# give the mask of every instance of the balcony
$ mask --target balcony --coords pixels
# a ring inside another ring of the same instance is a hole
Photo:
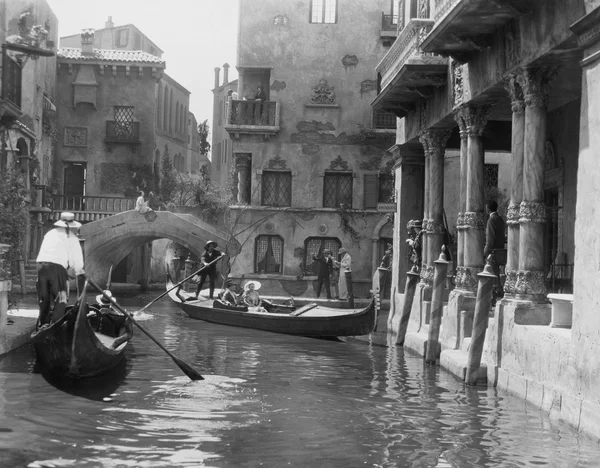
[[[94,221],[100,219],[122,212],[134,209],[136,202],[135,198],[113,197],[79,196],[74,196],[70,197],[62,195],[55,195],[51,197],[50,207],[53,219],[59,219],[60,213],[66,210],[75,213],[76,220],[83,222]]]
[[[371,104],[375,110],[382,109],[395,114],[399,117],[403,117],[411,111],[420,98],[429,96],[432,92],[432,88],[447,85],[448,59],[434,54],[424,52],[421,45],[423,40],[431,30],[433,26],[433,20],[413,18],[402,31],[386,55],[376,68],[380,82],[380,92],[375,100]]]
[[[434,4],[433,17],[435,21],[435,26],[424,40],[421,46],[424,52],[440,54],[446,56],[450,56],[463,63],[469,60],[472,55],[489,46],[492,33],[519,16],[527,13],[531,7],[529,2],[521,0],[433,0]]]
[[[0,100],[0,119],[6,119],[11,120],[18,119],[21,115],[21,88],[22,70],[21,65],[8,55],[6,47],[2,47],[2,77]]]
[[[389,14],[382,13],[382,22],[380,32],[380,37],[384,46],[389,47],[395,40],[398,34],[398,16]]]
[[[230,133],[233,138],[238,139],[241,134],[257,134],[262,135],[266,138],[279,132],[279,124],[280,114],[279,103],[275,101],[257,101],[235,100],[228,98],[227,119],[225,126],[225,130]]]
[[[126,144],[137,145],[141,144],[140,137],[140,131],[139,122],[129,121],[106,121],[106,134],[105,141],[109,147],[113,144]]]

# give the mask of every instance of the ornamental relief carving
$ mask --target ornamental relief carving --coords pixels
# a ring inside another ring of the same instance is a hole
[[[428,226],[427,233],[433,235],[439,234],[443,234],[444,232],[444,226],[442,221],[441,221],[433,219],[429,220]]]
[[[465,228],[464,223],[464,214],[463,212],[459,212],[457,216],[457,223],[456,228],[457,230],[461,230]]]
[[[458,266],[455,273],[454,278],[455,289],[462,289],[462,285],[464,274],[464,267],[460,266]]]
[[[312,88],[311,103],[318,104],[335,104],[336,97],[333,86],[329,86],[326,79],[321,79],[317,85]]]
[[[64,146],[87,147],[87,127],[74,127],[68,126],[64,128]]]
[[[545,278],[543,272],[526,270],[518,270],[516,273],[516,282],[515,289],[518,294],[542,295],[546,295]]]
[[[507,224],[510,225],[518,225],[519,223],[520,211],[520,204],[514,203],[510,203],[507,210]]]
[[[546,108],[548,103],[548,99],[551,83],[555,80],[557,75],[556,68],[526,68],[517,78],[519,83],[523,89],[526,107],[531,107]]]
[[[478,230],[485,230],[486,223],[485,214],[484,212],[465,212],[464,215],[464,225],[463,223],[464,228],[468,228]]]
[[[470,267],[464,267],[464,272],[462,280],[462,285],[464,289],[468,290],[473,291],[477,290],[478,284],[478,279],[477,275],[482,272],[482,268]]]
[[[482,105],[478,106],[466,105],[458,109],[458,113],[465,123],[466,129],[469,136],[481,136],[487,122],[491,109],[491,105]]]
[[[423,266],[421,270],[421,282],[427,285],[428,286],[432,286],[433,284],[434,272],[434,267],[432,266]]]
[[[524,223],[545,223],[547,219],[547,208],[544,203],[534,202],[522,202],[520,206],[519,222],[523,224]]]
[[[517,272],[516,270],[506,270],[506,276],[505,280],[504,289],[505,293],[514,294],[516,294],[516,290]]]
[[[349,163],[341,158],[341,155],[337,155],[339,156],[331,162],[329,168],[326,170],[333,171],[350,171],[349,164]]]
[[[287,169],[287,163],[285,159],[281,158],[281,156],[277,155],[276,156],[268,161],[268,168],[271,169]]]
[[[463,82],[463,71],[462,66],[459,62],[453,61],[452,64],[452,76],[453,96],[453,100],[454,108],[462,103],[464,99]]]
[[[524,112],[525,105],[523,91],[520,84],[518,82],[518,76],[515,74],[511,74],[506,78],[505,83],[505,88],[509,94],[511,102],[511,109],[513,113],[519,114]]]

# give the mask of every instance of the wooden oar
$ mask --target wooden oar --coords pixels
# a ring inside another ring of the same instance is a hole
[[[151,305],[185,282],[192,278],[194,276],[199,273],[203,270],[224,257],[225,255],[221,253],[221,256],[209,263],[205,265],[201,268],[187,277],[182,280],[178,283],[174,285],[169,289],[164,292],[145,306],[141,309],[140,309],[135,313],[140,313],[146,309]]]
[[[133,318],[131,314],[119,306],[113,298],[109,296],[91,279],[87,278],[88,283],[105,297],[112,305],[114,307],[127,317],[149,338],[164,351],[165,351],[184,373],[192,380],[205,380],[200,373],[199,373],[188,364],[174,355],[168,350],[155,338]]]
[[[113,266],[111,263],[109,270],[108,276],[107,279],[106,290],[110,290],[111,283],[111,279],[113,267]]]

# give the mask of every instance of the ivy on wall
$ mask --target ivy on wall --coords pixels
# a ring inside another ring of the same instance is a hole
[[[122,193],[127,197],[136,197],[139,190],[143,190],[147,192],[153,190],[154,180],[153,170],[151,164],[119,163],[103,163],[101,166],[101,178],[100,189],[102,193]]]

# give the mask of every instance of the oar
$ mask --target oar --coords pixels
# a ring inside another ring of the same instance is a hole
[[[151,305],[185,282],[187,281],[200,272],[225,256],[226,255],[222,254],[218,258],[207,264],[178,283],[174,285],[169,289],[164,292],[145,306],[141,309],[135,313],[139,313],[147,309]]]
[[[108,276],[107,279],[106,290],[110,290],[111,282],[111,278],[113,266],[111,263],[109,270]]]
[[[164,351],[165,351],[184,373],[192,380],[204,380],[204,378],[194,369],[188,364],[174,355],[168,350],[155,338],[133,318],[131,314],[118,305],[114,299],[106,294],[93,280],[87,278],[88,283],[93,287],[107,299],[111,302],[112,306],[114,307],[127,317],[148,337]]]

